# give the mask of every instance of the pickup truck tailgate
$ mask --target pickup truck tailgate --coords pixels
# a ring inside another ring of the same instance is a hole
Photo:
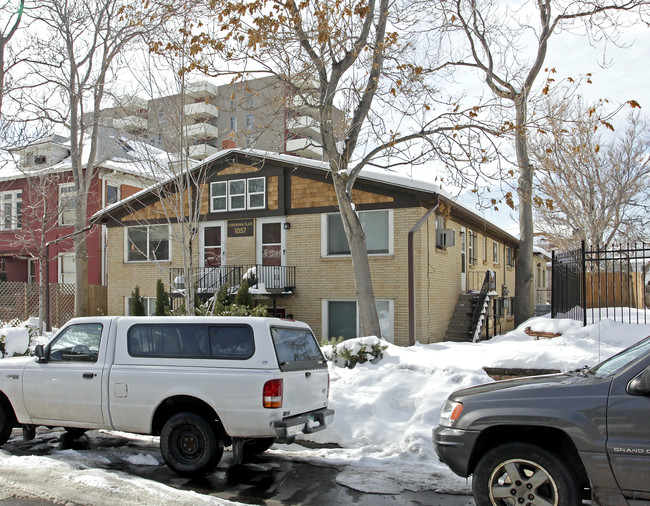
[[[282,372],[283,384],[283,401],[282,408],[284,417],[296,415],[316,410],[327,406],[328,398],[329,376],[327,364],[317,343],[310,329],[306,328],[286,327],[273,327],[271,331],[278,361],[279,367]]]

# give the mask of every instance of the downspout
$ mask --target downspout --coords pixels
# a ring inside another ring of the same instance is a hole
[[[414,259],[414,235],[430,216],[430,215],[436,211],[440,204],[438,195],[436,193],[435,198],[435,204],[430,208],[426,212],[408,233],[408,303],[409,307],[408,311],[409,323],[409,346],[415,345],[415,304]]]

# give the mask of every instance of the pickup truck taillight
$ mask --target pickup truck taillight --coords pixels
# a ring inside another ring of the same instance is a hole
[[[283,384],[283,379],[275,379],[265,382],[263,389],[263,408],[282,408]]]

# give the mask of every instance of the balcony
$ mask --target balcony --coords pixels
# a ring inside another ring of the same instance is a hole
[[[208,144],[198,144],[189,146],[189,156],[195,159],[202,160],[218,152],[218,148],[215,147]]]
[[[207,123],[196,123],[185,126],[185,134],[187,138],[193,138],[204,139],[217,138],[219,134],[219,131],[217,127],[211,124]]]
[[[191,98],[198,98],[212,96],[217,96],[218,90],[216,86],[206,81],[198,81],[200,82],[191,83],[186,85],[185,95]]]
[[[147,122],[147,118],[141,116],[135,115],[131,115],[118,118],[113,119],[113,127],[117,129],[126,131],[130,132],[137,131],[146,131],[148,126]]]
[[[287,124],[287,129],[290,131],[303,136],[311,136],[315,137],[320,136],[320,123],[315,119],[310,116],[304,116],[304,115],[288,119]]]
[[[210,118],[218,118],[218,108],[214,104],[205,102],[200,102],[193,103],[184,105],[184,113],[186,117],[191,118],[199,118],[203,119]]]
[[[190,282],[202,299],[207,299],[217,292],[223,285],[227,285],[235,292],[244,278],[249,281],[251,295],[291,295],[295,287],[295,266],[273,266],[256,264],[258,265],[230,266],[192,268],[189,274]],[[170,273],[171,294],[184,295],[187,284],[182,268],[171,268]]]
[[[287,140],[286,145],[286,151],[295,155],[315,159],[323,159],[323,150],[321,145],[309,138],[297,138],[293,139]]]

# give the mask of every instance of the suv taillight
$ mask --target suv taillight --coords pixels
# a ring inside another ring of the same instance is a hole
[[[264,384],[263,391],[263,408],[282,408],[283,384],[283,379],[276,379],[268,381]]]

